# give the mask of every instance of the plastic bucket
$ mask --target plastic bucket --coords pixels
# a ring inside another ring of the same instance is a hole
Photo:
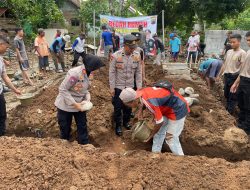
[[[132,133],[132,139],[136,139],[142,142],[143,142],[148,139],[151,133],[151,129],[147,126],[145,121],[139,121],[141,122],[137,122],[135,125],[135,127]]]
[[[25,93],[27,94],[23,94],[17,98],[20,100],[22,106],[27,106],[31,104],[32,104],[34,95],[31,93]]]

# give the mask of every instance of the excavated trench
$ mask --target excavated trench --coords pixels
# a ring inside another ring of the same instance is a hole
[[[201,155],[213,158],[217,157],[232,161],[250,160],[250,148],[249,139],[243,131],[239,130],[235,127],[235,119],[226,112],[221,101],[220,95],[217,90],[213,95],[207,91],[203,82],[198,80],[194,81],[183,79],[169,79],[174,85],[176,89],[183,87],[191,86],[195,89],[196,93],[200,94],[200,104],[191,108],[191,112],[187,118],[184,131],[181,136],[181,140],[184,151],[186,155]],[[152,142],[146,143],[142,143],[131,140],[131,131],[125,131],[122,138],[116,137],[112,125],[112,116],[113,109],[108,87],[108,66],[95,73],[91,88],[92,100],[94,107],[88,114],[88,124],[90,140],[93,145],[101,148],[108,152],[112,152],[126,154],[138,150],[145,150],[150,151]],[[59,138],[59,130],[56,119],[56,109],[54,106],[54,101],[58,91],[58,80],[54,84],[42,91],[40,95],[36,97],[31,105],[27,107],[17,106],[8,113],[8,123],[7,135],[11,136],[14,135],[18,137],[38,137],[45,138],[50,137],[55,138]],[[149,65],[146,67],[147,77],[150,81],[156,81],[165,77],[162,71],[161,67]],[[72,141],[76,139],[75,123],[73,125]],[[162,151],[169,151],[165,144]]]

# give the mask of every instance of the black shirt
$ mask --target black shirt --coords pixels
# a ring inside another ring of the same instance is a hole
[[[225,47],[226,52],[231,49],[232,49],[229,39],[228,37],[225,41],[224,45]]]
[[[162,42],[158,39],[156,39],[155,42],[156,49],[160,49],[161,52],[164,52],[164,46]]]

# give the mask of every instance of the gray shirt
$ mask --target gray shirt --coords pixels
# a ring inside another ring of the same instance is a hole
[[[140,53],[136,51],[131,55],[129,56],[125,55],[124,49],[121,49],[121,50],[114,53],[113,58],[110,64],[109,73],[109,77],[110,89],[113,91],[115,87],[122,90],[128,87],[133,88],[134,88],[134,83],[136,78],[136,85],[139,90],[142,86],[142,67],[140,63],[141,61]]]
[[[19,51],[22,59],[24,60],[28,60],[28,57],[26,51],[25,45],[23,39],[17,36],[14,38],[14,43],[15,49],[16,47]]]
[[[69,70],[65,78],[61,84],[59,88],[59,93],[55,101],[55,106],[60,109],[64,111],[71,112],[77,112],[80,110],[75,109],[73,105],[75,103],[80,103],[84,100],[90,100],[90,93],[88,92],[89,84],[89,80],[86,73],[85,67],[86,66],[83,65],[76,67]]]
[[[143,49],[147,48],[146,47],[146,33],[147,32],[143,31],[138,32],[140,33],[140,38],[139,47]]]
[[[5,63],[4,65],[3,59],[0,55],[0,73],[1,79],[2,77],[6,72]],[[0,94],[2,94],[3,90],[3,85],[0,79]]]

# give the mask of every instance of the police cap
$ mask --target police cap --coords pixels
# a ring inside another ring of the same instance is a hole
[[[136,48],[137,46],[136,41],[137,39],[134,35],[128,34],[124,36],[124,45],[130,46],[128,47],[130,48]]]
[[[141,37],[141,34],[138,32],[132,32],[131,34],[135,36],[137,39],[137,41],[140,41]]]

